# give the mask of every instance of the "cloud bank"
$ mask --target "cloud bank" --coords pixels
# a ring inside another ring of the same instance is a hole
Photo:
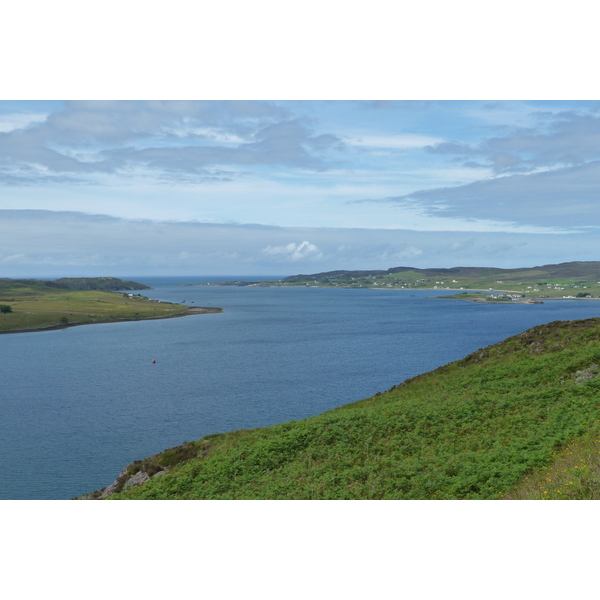
[[[43,120],[14,115],[4,123],[4,131],[0,131],[0,179],[5,183],[23,183],[56,176],[77,178],[102,174],[126,174],[136,169],[147,169],[159,177],[185,174],[211,178],[224,169],[265,166],[284,166],[296,168],[325,169],[328,165],[322,153],[344,146],[339,138],[331,134],[314,134],[310,119],[293,116],[285,109],[271,102],[133,101],[74,101],[65,103],[64,110],[51,113]]]
[[[422,232],[406,230],[384,230],[328,228],[289,228],[252,225],[232,225],[120,219],[108,216],[69,212],[0,210],[0,276],[8,277],[77,275],[81,276],[170,274],[175,275],[288,275],[343,269],[389,268],[398,266],[441,267],[484,265],[502,267],[528,266],[563,261],[566,252],[574,260],[596,260],[600,252],[598,237],[592,233],[562,235],[558,247],[555,235],[499,234],[464,232]]]

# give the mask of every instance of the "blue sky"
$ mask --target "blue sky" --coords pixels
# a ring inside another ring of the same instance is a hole
[[[600,103],[591,101],[273,101],[0,101],[0,269],[3,276],[73,274],[290,274],[338,269],[486,265],[508,267],[599,258]]]

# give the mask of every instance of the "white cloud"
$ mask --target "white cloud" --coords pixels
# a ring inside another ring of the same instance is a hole
[[[12,254],[14,255],[10,255],[3,257],[0,261],[0,262],[5,263],[15,263],[17,264],[22,263],[26,263],[27,261],[27,256],[24,254]]]
[[[165,133],[169,133],[181,138],[184,138],[190,136],[196,136],[215,143],[232,144],[239,144],[246,143],[250,140],[235,133],[214,128],[202,127],[182,127],[164,128]]]
[[[48,115],[46,114],[20,113],[15,113],[11,114],[0,114],[0,133],[7,133],[19,129],[25,128],[35,123],[41,123],[45,121]]]
[[[413,246],[410,246],[404,250],[395,254],[397,258],[413,258],[418,256],[422,254],[423,252],[421,249]]]
[[[313,260],[320,260],[323,256],[323,254],[317,246],[307,241],[303,241],[302,243],[296,244],[292,242],[284,246],[268,246],[261,251],[267,255],[281,257],[287,260],[294,261],[309,258]]]
[[[400,135],[361,135],[356,137],[346,138],[345,142],[353,146],[395,149],[408,149],[419,148],[444,142],[443,138],[428,136],[417,134],[402,134]]]
[[[439,216],[458,221],[471,220],[482,223],[506,224],[506,230],[541,231],[543,227],[548,231],[560,232],[586,225],[597,225],[599,220],[598,199],[600,195],[600,160],[588,162],[582,165],[525,175],[520,174],[473,182],[465,185],[419,191],[402,197],[384,199],[387,201],[432,217]]]

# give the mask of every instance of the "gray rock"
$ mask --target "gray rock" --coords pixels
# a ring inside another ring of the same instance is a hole
[[[136,485],[139,485],[150,479],[150,477],[145,471],[139,471],[134,474],[124,483],[123,488],[124,490],[132,487]]]

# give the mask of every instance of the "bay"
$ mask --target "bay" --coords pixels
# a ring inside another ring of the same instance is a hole
[[[194,305],[223,307],[224,313],[160,320],[89,325],[58,330],[0,336],[0,499],[66,499],[109,485],[127,463],[208,434],[302,419],[385,390],[407,378],[432,369],[533,326],[551,321],[595,317],[600,311],[597,302],[549,301],[542,305],[491,305],[426,298],[454,292],[356,289],[181,286],[186,283],[224,280],[229,278],[132,278],[155,288],[145,293],[151,298]]]

